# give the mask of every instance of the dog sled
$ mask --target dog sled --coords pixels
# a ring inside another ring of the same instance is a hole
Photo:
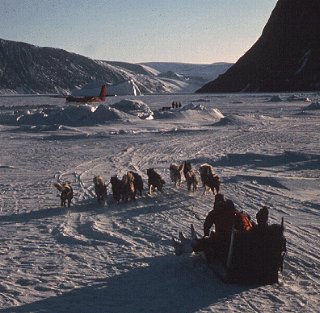
[[[180,231],[179,236],[179,240],[172,238],[176,255],[180,255],[184,253],[195,253],[204,257],[209,267],[216,275],[219,279],[226,283],[249,284],[255,284],[262,285],[279,283],[279,272],[282,271],[285,253],[286,253],[286,240],[284,234],[283,218],[282,223],[269,225],[263,228],[256,227],[248,232],[232,230],[230,241],[227,243],[216,243],[210,240],[210,237],[202,238],[198,239],[192,224],[191,227],[191,238],[186,238]]]

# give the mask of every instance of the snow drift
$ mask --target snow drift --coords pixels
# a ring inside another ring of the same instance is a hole
[[[110,105],[104,103],[99,105],[89,104],[71,104],[63,106],[55,107],[34,109],[30,110],[26,109],[7,112],[0,114],[0,123],[10,125],[49,125],[60,124],[74,126],[87,126],[108,123],[140,119],[144,120],[161,119],[176,119],[204,121],[211,120],[217,120],[223,117],[223,114],[217,109],[208,108],[201,104],[195,104],[191,103],[185,106],[180,109],[163,112],[158,111],[153,112],[147,104],[140,100],[134,100],[125,99]]]

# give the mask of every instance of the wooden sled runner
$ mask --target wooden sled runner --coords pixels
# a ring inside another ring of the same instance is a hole
[[[229,243],[210,244],[210,239],[204,244],[202,244],[203,239],[195,239],[193,225],[192,228],[193,238],[189,239],[180,234],[180,242],[174,241],[175,250],[177,255],[190,252],[190,248],[194,252],[204,255],[208,265],[221,280],[227,283],[250,284],[257,284],[261,285],[278,283],[279,273],[283,267],[284,258],[286,251],[286,240],[284,236],[283,218],[281,224],[273,224],[263,228],[257,227],[248,232],[239,231],[233,230]]]

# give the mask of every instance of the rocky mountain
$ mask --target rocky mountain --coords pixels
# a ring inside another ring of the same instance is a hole
[[[105,81],[112,84],[116,84],[127,81],[133,81],[143,94],[158,93],[193,92],[199,88],[205,83],[213,79],[227,69],[218,64],[216,69],[212,71],[211,77],[204,68],[203,65],[199,65],[196,71],[197,65],[173,63],[167,64],[164,74],[151,64],[134,64],[123,62],[96,60],[60,49],[45,47],[40,47],[25,43],[0,39],[0,94],[68,94],[75,88],[80,88],[89,83],[96,81]],[[191,66],[194,68],[192,75],[186,73],[182,69]],[[169,72],[173,68],[182,71],[181,73],[172,73],[168,77],[165,73]],[[211,68],[215,68],[215,64],[207,66]]]
[[[265,27],[261,36],[257,41],[230,69],[213,81],[206,84],[196,92],[255,92],[304,91],[309,91],[320,90],[320,42],[319,38],[320,22],[320,0],[278,0],[278,1]]]

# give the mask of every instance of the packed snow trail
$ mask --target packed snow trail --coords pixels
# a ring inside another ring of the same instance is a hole
[[[217,311],[252,312],[282,312],[286,311],[317,312],[319,305],[318,289],[320,284],[319,269],[319,165],[320,147],[318,134],[320,130],[319,113],[299,114],[297,104],[280,104],[285,108],[281,110],[271,103],[261,103],[261,96],[241,99],[242,105],[232,105],[235,95],[223,98],[211,96],[206,104],[216,107],[221,101],[220,109],[224,116],[234,115],[225,123],[192,121],[192,110],[187,119],[136,122],[132,120],[90,127],[45,129],[2,126],[0,136],[3,148],[0,164],[0,266],[0,312],[165,312],[213,312]],[[188,193],[185,182],[176,189],[170,180],[169,167],[171,162],[190,161],[196,170],[204,162],[212,164],[221,179],[221,192],[234,201],[238,209],[244,209],[254,218],[257,211],[265,204],[270,208],[270,222],[279,223],[284,216],[288,251],[281,284],[269,286],[240,286],[222,284],[197,255],[175,256],[170,238],[178,235],[179,230],[189,234],[191,222],[201,236],[205,215],[212,209],[214,197],[209,191],[205,196],[201,187],[194,193]],[[108,181],[112,175],[121,176],[132,169],[142,175],[145,186],[144,194],[135,201],[117,204],[112,200],[110,185],[107,204],[99,205],[95,199],[92,178],[99,173]],[[147,195],[147,181],[146,170],[152,166],[162,175],[166,182],[163,194]],[[52,185],[58,181],[71,181],[75,194],[71,208],[61,208],[57,190]]]

